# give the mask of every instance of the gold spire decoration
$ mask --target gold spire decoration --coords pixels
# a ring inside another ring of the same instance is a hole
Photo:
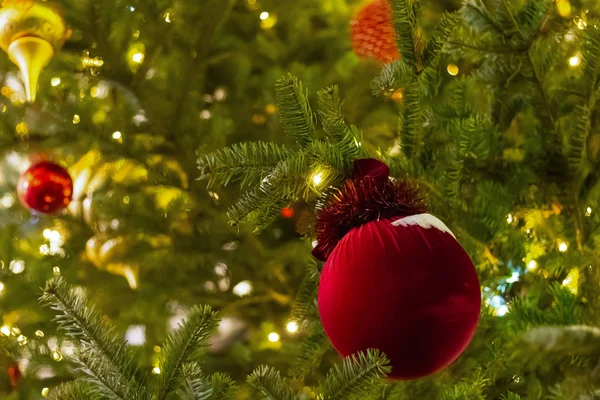
[[[22,75],[28,102],[34,102],[36,98],[39,76],[43,68],[49,63],[55,52],[61,49],[65,41],[70,37],[71,31],[67,27],[62,15],[57,8],[47,3],[36,0],[3,0],[0,7],[0,47],[8,54],[10,59],[20,68]]]

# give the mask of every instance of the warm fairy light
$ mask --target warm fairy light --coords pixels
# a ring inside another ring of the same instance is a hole
[[[269,17],[269,13],[265,11],[260,13],[259,18],[263,21],[268,19]]]
[[[318,245],[318,241],[316,240],[315,240],[311,243],[312,247],[313,248],[314,248]]]
[[[17,339],[17,343],[18,342],[20,346],[25,346],[28,342],[28,341],[27,337],[23,335],[19,335]]]
[[[56,276],[60,275],[60,271],[61,272],[59,267],[58,266],[54,266],[56,267],[53,267],[53,274]]]
[[[0,208],[2,208],[7,209],[12,207],[15,203],[15,198],[11,193],[7,193],[0,197]]]
[[[273,343],[275,343],[279,341],[280,340],[280,336],[279,334],[275,332],[271,332],[268,336],[268,340]]]
[[[531,260],[527,265],[527,269],[530,271],[534,271],[537,267],[538,266],[536,261],[535,260]]]
[[[201,119],[207,120],[211,118],[212,116],[211,110],[205,109],[201,111],[199,115]]]
[[[152,369],[152,373],[156,375],[159,375],[161,372],[160,368],[157,366]]]
[[[569,1],[570,0],[557,0],[556,3],[556,7],[558,12],[560,16],[564,18],[568,18],[571,15],[572,7]]]
[[[14,260],[10,262],[9,268],[13,274],[19,274],[23,272],[25,268],[25,264],[23,260]]]
[[[125,277],[130,287],[130,288],[134,290],[138,288],[138,284],[137,277],[133,270],[129,267],[125,267],[123,271]]]
[[[27,123],[24,121],[22,121],[16,125],[15,129],[18,135],[23,136],[27,135],[29,133],[29,129]]]
[[[5,287],[4,283],[0,281],[0,293],[4,291]]]
[[[132,54],[131,58],[133,62],[138,63],[138,64],[143,62],[144,58],[144,53],[139,52],[135,52],[137,53]]]
[[[512,214],[508,214],[507,217],[507,223],[511,224],[513,221],[514,220]]]
[[[570,66],[575,67],[579,65],[580,65],[581,61],[580,57],[576,56],[572,56],[574,57],[569,58],[569,62]]]
[[[458,75],[459,71],[459,67],[455,64],[449,64],[447,67],[447,71],[451,76],[455,76]]]
[[[58,362],[62,360],[63,358],[62,354],[60,352],[56,351],[52,351],[51,354],[52,359]]]
[[[237,284],[233,287],[232,291],[236,296],[243,297],[251,294],[252,293],[253,287],[252,282],[245,280],[247,281],[242,281]]]
[[[0,332],[3,336],[7,336],[7,337],[11,335],[11,330],[9,326],[5,325],[0,328]]]
[[[55,87],[59,85],[61,83],[61,79],[58,77],[53,77],[51,80],[51,86]]]
[[[78,124],[81,120],[80,116],[77,114],[74,115],[72,120],[73,124]]]
[[[11,330],[12,334],[15,336],[17,336],[21,334],[21,330],[17,327],[13,327]]]
[[[587,207],[585,214],[585,216],[589,217],[590,216],[592,212],[592,208],[591,207]]]
[[[563,243],[560,243],[559,247],[559,251],[562,252],[566,252],[568,249],[568,244],[565,242],[561,242]]]
[[[171,13],[170,11],[166,11],[164,14],[164,21],[168,23],[171,23],[172,21],[171,17]]]
[[[323,181],[323,174],[321,173],[316,173],[312,178],[313,182],[316,186],[320,185]]]
[[[118,140],[122,138],[122,133],[120,131],[116,131],[112,134],[112,138],[115,140]]]
[[[278,107],[274,104],[267,104],[265,107],[265,109],[266,113],[270,115],[274,114],[278,111]]]
[[[153,351],[156,353],[160,353],[161,351],[161,347],[157,345],[156,344],[153,348]]]
[[[43,397],[47,397],[48,396],[50,391],[48,387],[44,387],[41,391],[41,394]]]
[[[582,30],[587,27],[587,22],[582,18],[578,17],[574,19],[574,21],[577,26],[580,30]]]
[[[286,327],[287,331],[291,333],[295,333],[298,331],[299,327],[297,323],[293,321],[292,321],[288,323]]]
[[[35,332],[35,336],[40,337],[40,338],[45,336],[43,331],[41,330],[36,330]]]
[[[261,20],[260,25],[262,29],[271,29],[276,24],[278,20],[276,16],[274,15],[270,15],[266,18],[267,19]]]

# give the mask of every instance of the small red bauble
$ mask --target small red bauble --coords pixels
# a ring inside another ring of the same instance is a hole
[[[282,217],[288,219],[293,217],[294,215],[294,211],[293,209],[288,207],[284,207],[281,211],[281,215],[284,216]]]
[[[389,378],[401,380],[419,378],[433,373],[449,365],[464,351],[474,334],[479,317],[481,298],[479,283],[475,268],[468,255],[447,227],[437,218],[422,211],[423,205],[419,198],[414,198],[415,190],[409,183],[389,180],[387,166],[375,160],[359,160],[355,163],[354,176],[317,215],[319,243],[312,254],[326,261],[321,275],[318,298],[319,311],[324,330],[337,351],[344,357],[373,347],[382,351],[390,358],[392,369]]]
[[[71,201],[73,189],[73,182],[67,170],[59,165],[47,161],[43,161],[32,166],[26,171],[21,176],[18,183],[18,192],[19,198],[23,205],[29,209],[46,214],[51,214],[59,211],[67,206]]]
[[[359,10],[351,24],[351,35],[353,51],[358,56],[362,58],[373,58],[386,63],[401,58],[395,43],[395,32],[392,22],[392,10],[388,0],[375,0]]]

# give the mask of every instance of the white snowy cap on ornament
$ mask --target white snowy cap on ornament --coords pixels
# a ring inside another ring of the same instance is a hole
[[[430,214],[426,213],[422,213],[401,218],[391,223],[394,226],[402,226],[406,227],[411,226],[418,226],[427,229],[435,228],[441,231],[449,234],[456,239],[456,237],[444,223],[436,217]]]

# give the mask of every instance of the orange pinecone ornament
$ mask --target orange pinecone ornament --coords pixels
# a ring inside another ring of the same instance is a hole
[[[380,61],[387,63],[400,58],[400,54],[395,43],[395,32],[392,23],[392,10],[388,0],[375,0],[359,10],[355,18],[351,23],[351,34],[353,50],[356,55],[362,58],[374,58]]]

